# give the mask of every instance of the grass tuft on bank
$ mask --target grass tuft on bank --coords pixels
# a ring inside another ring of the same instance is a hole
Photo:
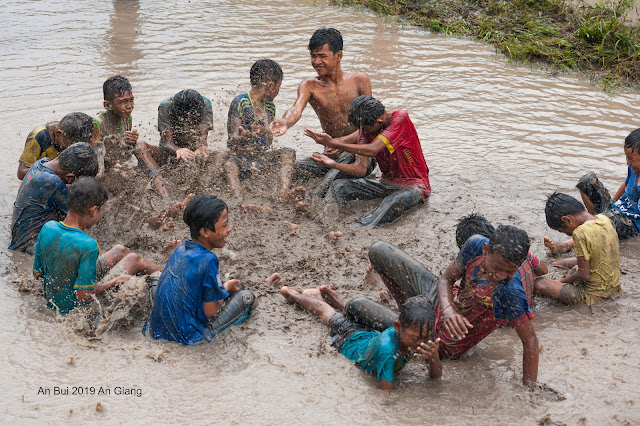
[[[591,75],[601,82],[605,89],[611,90],[622,84],[640,87],[640,25],[627,23],[624,18],[633,5],[634,0],[619,0],[615,3],[575,6],[564,0],[331,0],[336,5],[361,5],[369,8],[378,14],[398,16],[408,23],[448,35],[474,37],[492,44],[515,61],[524,62],[536,61],[548,64],[560,71],[580,70]]]

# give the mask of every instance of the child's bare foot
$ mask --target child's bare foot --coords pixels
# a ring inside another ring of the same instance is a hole
[[[343,233],[340,231],[332,231],[328,233],[329,242],[330,244],[334,244],[337,240],[339,238],[343,236]]]
[[[319,288],[312,288],[310,289],[306,289],[302,291],[302,295],[315,298],[322,301],[322,297]]]
[[[146,220],[147,224],[153,229],[157,229],[160,228],[167,216],[167,211],[165,211],[159,215],[149,216]]]
[[[266,278],[265,281],[267,285],[272,286],[276,286],[281,284],[281,277],[279,273],[273,273],[273,274]]]
[[[174,239],[169,241],[163,246],[162,253],[169,254],[171,254],[176,248],[182,244],[182,240],[176,239]]]
[[[170,191],[168,185],[164,179],[160,175],[156,175],[151,180],[153,185],[155,189],[161,197],[165,198],[169,198],[170,196]]]
[[[550,250],[552,255],[556,255],[565,253],[569,251],[570,247],[564,242],[555,242],[550,239],[550,238],[545,236],[544,239],[544,245]]]
[[[308,213],[310,209],[311,205],[309,203],[302,201],[298,201],[295,206],[295,210],[300,213]]]
[[[245,204],[241,205],[242,210],[243,209],[244,213],[258,213],[270,210],[270,207],[262,205],[254,204]]]
[[[318,290],[323,300],[336,310],[342,312],[345,308],[345,302],[342,296],[338,293],[332,288],[328,286],[320,286]]]
[[[175,227],[175,222],[171,221],[169,221],[165,223],[159,228],[158,227],[158,232],[165,232],[171,230],[173,230]]]
[[[292,203],[302,201],[304,200],[307,192],[306,188],[302,187],[303,186],[299,186],[282,195],[278,199],[279,203],[284,203],[288,202]]]
[[[366,269],[365,275],[365,279],[367,283],[373,286],[374,285],[383,284],[383,281],[381,276],[376,272],[371,264],[369,264]]]
[[[297,302],[296,301],[295,296],[300,295],[301,295],[301,291],[299,289],[292,287],[284,286],[280,289],[280,293],[287,301],[287,302],[292,304]]]
[[[299,225],[288,221],[287,220],[283,220],[283,221],[290,229],[295,230],[299,228]]]
[[[397,303],[386,290],[381,290],[379,293],[380,298],[383,303],[391,307],[391,308],[398,309],[398,307]]]

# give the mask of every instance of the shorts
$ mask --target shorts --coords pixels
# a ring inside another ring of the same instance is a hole
[[[586,299],[586,293],[584,287],[582,286],[571,283],[565,283],[561,289],[557,300],[562,303],[568,305],[575,305],[584,304]]]
[[[590,171],[580,179],[576,186],[581,192],[585,194],[592,203],[596,214],[604,214],[612,221],[620,240],[630,238],[636,234],[632,220],[623,216],[619,211],[611,209],[612,203],[612,199],[607,189],[594,172]]]
[[[340,352],[342,352],[342,347],[345,341],[357,332],[366,330],[366,329],[348,320],[341,313],[336,313],[331,316],[328,324],[331,330],[331,345],[335,347]]]
[[[277,167],[280,157],[286,153],[293,153],[294,158],[295,160],[295,150],[288,148],[283,148],[276,150],[267,150],[260,154],[251,155],[245,154],[237,154],[233,155],[228,159],[237,165],[239,169],[239,175],[241,179],[248,179],[255,173],[263,173],[267,168]]]
[[[99,281],[106,276],[109,271],[108,263],[107,259],[105,255],[99,255],[99,256],[96,262],[96,282],[100,282]]]

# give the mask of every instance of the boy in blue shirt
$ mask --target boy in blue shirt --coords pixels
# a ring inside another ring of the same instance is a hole
[[[36,245],[33,269],[36,276],[44,278],[44,294],[49,308],[54,309],[63,316],[83,302],[91,299],[92,295],[98,295],[126,280],[132,275],[139,273],[149,274],[159,271],[161,267],[132,252],[124,246],[118,245],[101,255],[96,241],[83,232],[97,223],[102,216],[108,196],[106,189],[93,177],[81,177],[70,186],[67,204],[68,213],[62,222],[50,221],[45,224],[39,234]],[[114,267],[118,267],[124,274],[104,283],[96,284]]]
[[[628,167],[626,179],[612,198],[604,185],[592,171],[584,175],[576,186],[579,190],[584,204],[588,212],[593,215],[602,214],[606,216],[612,221],[620,240],[635,237],[640,233],[640,184],[638,180],[640,173],[640,128],[630,133],[625,139],[624,150]],[[544,237],[544,244],[551,250],[552,254],[559,254],[567,252],[574,247],[573,239],[553,242],[549,237]]]
[[[376,374],[381,390],[393,390],[394,374],[403,368],[412,355],[426,360],[429,365],[431,378],[439,378],[442,374],[442,366],[438,355],[439,339],[431,340],[435,324],[435,310],[433,304],[424,296],[418,296],[408,299],[402,306],[399,318],[393,322],[392,326],[381,332],[369,331],[355,323],[348,315],[350,302],[345,304],[340,296],[330,288],[325,286],[303,292],[295,288],[284,286],[279,291],[289,303],[296,303],[318,316],[323,323],[331,328],[333,344],[336,349],[366,372]],[[345,312],[344,316],[336,311]]]
[[[221,283],[218,258],[211,250],[215,248],[224,248],[232,229],[229,223],[228,208],[225,202],[211,195],[197,194],[188,202],[182,217],[190,229],[191,238],[177,248],[170,257],[159,280],[151,313],[142,331],[145,335],[148,329],[152,338],[169,340],[188,345],[196,345],[209,342],[233,325],[239,325],[250,317],[256,297],[249,290],[239,290],[236,284],[240,282],[236,279]],[[266,282],[276,284],[280,282],[279,274],[273,274]]]
[[[271,151],[273,136],[269,127],[276,114],[276,108],[273,101],[278,94],[283,77],[282,69],[275,61],[268,59],[255,61],[250,70],[250,76],[251,88],[249,92],[236,96],[229,107],[227,127],[228,133],[228,146],[233,154],[225,164],[225,169],[228,182],[235,197],[242,199],[243,195],[240,180],[248,178],[255,172],[261,172],[269,163],[278,164],[278,188],[277,193],[279,201],[289,200],[293,195],[289,192],[295,159],[295,150],[286,148]]]
[[[92,146],[87,143],[76,143],[62,151],[59,156],[52,160],[45,158],[36,161],[26,174],[19,189],[14,205],[11,232],[11,241],[9,249],[33,254],[35,250],[35,244],[39,233],[44,224],[51,220],[60,220],[67,215],[67,202],[68,186],[81,176],[96,176],[98,169],[98,162],[96,153]]]

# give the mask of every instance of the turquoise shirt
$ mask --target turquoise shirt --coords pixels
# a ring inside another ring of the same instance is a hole
[[[406,364],[400,353],[398,341],[395,328],[391,327],[380,333],[373,331],[360,331],[355,333],[344,342],[342,349],[342,354],[350,360],[354,362],[361,368],[368,373],[376,373],[378,381],[383,380],[390,382],[394,382],[394,374],[403,368]]]
[[[65,225],[61,222],[50,221],[45,224],[39,234],[36,245],[33,269],[36,272],[44,275],[44,294],[50,309],[58,309],[63,316],[79,304],[74,290],[85,290],[94,289],[96,282],[96,264],[99,253],[98,243],[79,229]]]

